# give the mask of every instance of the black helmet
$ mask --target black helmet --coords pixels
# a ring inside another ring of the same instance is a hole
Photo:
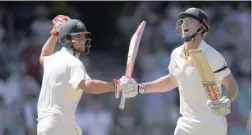
[[[207,30],[205,31],[209,31],[210,27],[209,22],[209,20],[205,12],[202,10],[198,8],[191,8],[187,9],[185,12],[181,12],[178,16],[181,20],[182,19],[186,17],[190,17],[195,19],[201,22],[205,26]]]
[[[83,22],[79,20],[73,19],[71,19],[61,25],[59,31],[58,36],[59,34],[59,43],[61,43],[64,47],[68,48],[73,49],[73,50],[78,52],[79,51],[75,49],[72,42],[71,35],[75,35],[84,33],[87,36],[92,33],[88,32]],[[86,49],[85,48],[85,53],[89,53],[89,48],[92,46],[90,45],[91,39],[87,37],[85,45]]]

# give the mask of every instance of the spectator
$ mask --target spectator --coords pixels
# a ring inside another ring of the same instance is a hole
[[[11,124],[17,124],[19,128],[23,128],[24,124],[22,124],[23,120],[23,110],[25,106],[25,110],[31,105],[27,104],[27,102],[31,102],[28,97],[30,96],[28,95],[36,95],[36,97],[39,93],[40,87],[36,80],[32,77],[27,74],[27,70],[26,65],[22,60],[19,64],[19,70],[15,72],[10,75],[6,82],[7,89],[5,97],[7,98],[7,104],[9,112],[8,114],[11,119]],[[35,121],[35,117],[31,118],[33,117],[30,118],[34,120],[32,121]],[[36,110],[36,106],[34,111],[33,109],[34,113]],[[37,102],[33,100],[33,104],[35,102]],[[17,129],[20,130],[25,130],[23,129]],[[25,113],[28,113],[26,110]]]
[[[22,60],[25,64],[27,69],[27,74],[34,78],[40,85],[41,83],[41,66],[39,62],[39,59],[42,47],[40,45],[37,41],[37,36],[33,35],[35,36],[31,36],[31,38],[29,44],[24,48],[20,51],[20,56],[19,54],[20,60]]]

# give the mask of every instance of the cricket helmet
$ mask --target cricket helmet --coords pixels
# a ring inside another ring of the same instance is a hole
[[[210,28],[209,20],[207,14],[202,10],[198,8],[193,8],[195,7],[191,8],[190,8],[183,12],[179,13],[178,18],[180,19],[177,22],[176,30],[179,30],[180,33],[178,34],[185,33],[183,34],[182,34],[185,41],[189,41],[195,37],[197,33],[201,30],[203,30],[201,34],[204,36],[209,30]],[[191,18],[200,22],[200,24],[203,24],[203,26],[199,26],[194,22],[196,21],[191,21],[187,19],[184,18],[188,17]],[[184,26],[189,28],[184,28],[184,32],[182,28],[183,24],[184,23],[188,24],[190,25]],[[190,23],[194,23],[195,24],[190,24]]]
[[[90,41],[91,43],[91,38],[88,38],[89,34],[91,34],[92,33],[88,32],[83,22],[79,20],[75,19],[71,19],[61,25],[59,31],[59,43],[65,47],[69,49],[73,49],[75,51],[80,52],[74,48],[73,43],[71,36],[79,34],[85,34],[86,37],[85,50],[84,54],[88,54],[89,52],[90,46],[91,48]]]
[[[209,21],[207,14],[202,10],[198,8],[190,8],[188,9],[184,12],[182,12],[177,16],[181,19],[182,19],[186,17],[190,17],[195,19],[199,21],[204,24],[207,29],[208,32],[210,28]]]

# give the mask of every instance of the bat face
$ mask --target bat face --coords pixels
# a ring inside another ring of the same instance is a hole
[[[191,50],[190,49],[189,54],[192,60],[193,64],[197,70],[198,74],[203,86],[206,91],[207,97],[212,100],[218,100],[220,97],[220,95],[218,87],[217,87],[215,79],[214,74],[205,56],[202,51],[197,49],[198,50]]]

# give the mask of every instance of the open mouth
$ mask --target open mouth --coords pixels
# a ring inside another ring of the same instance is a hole
[[[189,30],[188,29],[184,29],[184,32],[188,32]]]

